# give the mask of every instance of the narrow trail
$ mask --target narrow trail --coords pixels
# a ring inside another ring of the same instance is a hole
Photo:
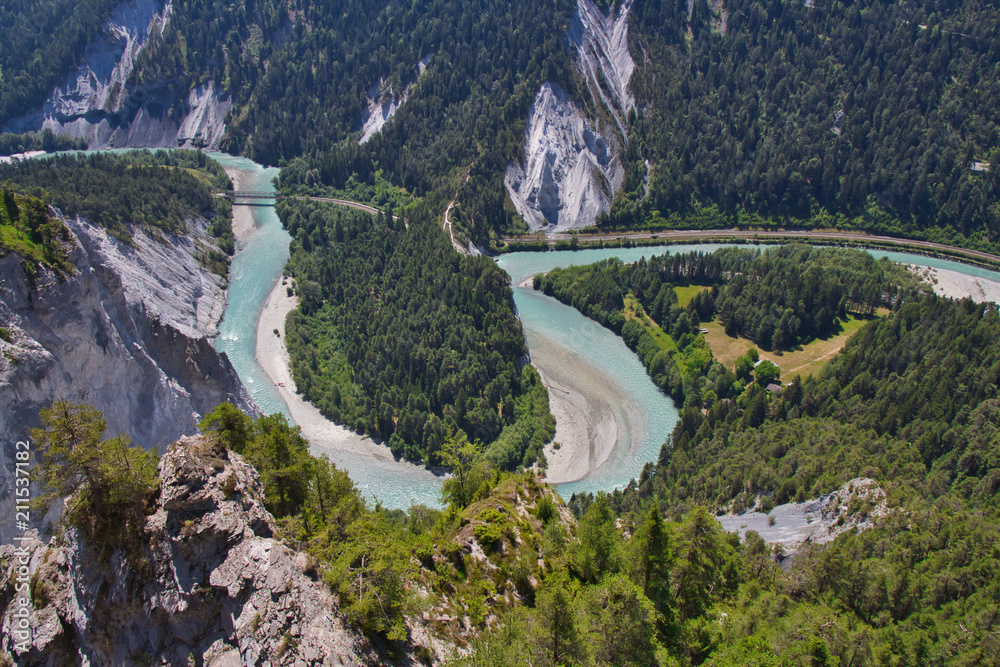
[[[457,204],[452,200],[448,205],[445,212],[442,226],[448,233],[452,244],[456,251],[462,254],[469,254],[468,250],[457,243],[454,236],[452,223],[450,221],[450,212]]]

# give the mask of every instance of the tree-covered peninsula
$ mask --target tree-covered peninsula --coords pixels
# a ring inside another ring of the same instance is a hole
[[[301,307],[288,318],[286,338],[297,388],[329,418],[386,441],[396,455],[431,465],[445,463],[438,453],[448,437],[459,434],[482,444],[490,459],[505,470],[533,464],[554,433],[554,421],[548,411],[548,394],[533,367],[522,364],[527,351],[506,275],[490,258],[458,255],[427,206],[419,206],[396,218],[389,214],[373,215],[333,205],[283,199],[277,209],[293,239],[288,271],[294,277]]]

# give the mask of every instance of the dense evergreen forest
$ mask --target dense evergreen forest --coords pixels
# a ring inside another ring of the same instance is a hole
[[[623,517],[647,531],[660,514],[680,519],[704,506],[713,511],[768,511],[778,504],[816,498],[859,476],[877,479],[887,493],[890,512],[865,532],[850,531],[829,545],[803,545],[784,574],[774,570],[768,548],[751,532],[740,547],[717,537],[715,557],[702,550],[695,558],[709,564],[697,619],[685,611],[684,576],[667,575],[664,599],[647,595],[659,613],[657,640],[679,664],[912,664],[998,664],[995,624],[1000,606],[997,493],[1000,488],[1000,397],[997,390],[1000,318],[996,305],[944,299],[915,288],[899,267],[833,250],[818,252],[800,266],[835,284],[849,271],[858,285],[874,280],[882,289],[863,290],[893,309],[861,328],[820,375],[794,379],[780,394],[752,382],[732,384],[731,400],[686,401],[680,420],[655,465],[651,463],[623,492],[571,498],[582,532],[592,517]],[[635,305],[651,259],[629,270],[614,261],[550,273],[535,280],[585,311],[623,303],[627,323],[638,321]],[[560,626],[542,605],[513,618],[511,625],[484,638],[479,650],[494,661],[475,664],[512,664],[517,651],[531,650],[532,628],[542,624],[553,633],[594,632],[587,611],[594,603],[581,575],[570,567],[577,579],[559,584],[563,601],[580,605]],[[708,283],[724,274],[720,265],[741,262],[740,272],[716,292],[716,303],[738,277],[808,251],[791,247],[762,254],[733,249],[724,254],[665,257],[656,271],[676,281],[687,272]],[[683,528],[663,538],[666,570],[690,563],[692,538]],[[606,559],[604,577],[636,566]],[[851,509],[864,515],[873,508],[858,501]],[[655,336],[647,322],[641,336]],[[632,664],[655,664],[650,656]],[[648,534],[639,529],[628,543]]]
[[[533,463],[554,433],[554,420],[548,412],[548,395],[533,367],[518,365],[526,350],[522,330],[514,315],[508,277],[488,258],[457,255],[427,207],[422,205],[398,218],[298,200],[281,200],[277,210],[293,239],[288,270],[294,278],[301,308],[288,318],[286,338],[297,388],[329,418],[385,440],[397,455],[434,465],[444,463],[439,452],[449,434],[458,434],[483,443],[492,462],[507,470]]]
[[[512,213],[503,207],[502,171],[521,152],[528,105],[544,79],[560,81],[568,90],[576,90],[569,57],[562,40],[575,7],[567,0],[551,3],[517,2],[500,5],[441,0],[413,5],[386,2],[299,3],[275,0],[230,5],[202,0],[174,2],[173,17],[165,32],[139,58],[136,81],[170,80],[184,71],[188,85],[212,78],[233,95],[238,109],[230,119],[222,149],[268,164],[288,164],[282,176],[282,187],[304,191],[347,187],[350,181],[373,185],[381,173],[392,185],[431,199],[441,206],[459,191],[464,206],[484,230],[491,224],[510,225]],[[380,84],[398,100],[412,83],[408,101],[391,124],[362,147],[357,142],[370,88]],[[428,70],[418,81],[418,65],[423,60]]]
[[[604,225],[616,228],[750,224],[857,228],[991,249],[1000,231],[1000,176],[990,167],[1000,146],[993,110],[1000,100],[997,7],[979,0],[804,2],[636,0],[629,21],[629,48],[637,67],[630,83],[638,108],[625,119],[626,183]],[[565,33],[577,8],[570,1],[497,5],[440,0],[419,4],[335,2],[320,5],[281,0],[234,4],[184,0],[172,3],[172,20],[139,56],[131,85],[166,82],[178,91],[213,79],[235,102],[223,148],[264,163],[288,165],[281,186],[293,191],[360,190],[382,183],[429,200],[435,210],[457,199],[456,223],[483,241],[491,231],[517,230],[520,224],[505,198],[501,175],[508,164],[522,155],[527,108],[543,80],[556,81],[592,115],[599,115],[577,70]],[[23,0],[3,9],[3,30],[0,124],[30,109],[78,60],[83,46],[110,10],[110,3],[97,0],[65,7],[61,0]],[[356,142],[370,89],[380,83],[387,95],[408,100],[382,132],[361,147]]]
[[[534,278],[534,286],[618,333],[643,361],[654,383],[683,405],[687,400],[708,408],[718,399],[738,397],[752,378],[766,386],[774,377],[753,370],[754,359],[743,357],[732,371],[715,360],[700,333],[701,322],[718,318],[730,336],[743,335],[765,349],[787,350],[834,331],[850,312],[868,316],[878,308],[894,308],[915,292],[917,279],[904,268],[862,252],[789,244],[764,250],[725,248],[709,253],[664,254],[627,265],[615,258],[590,265],[557,269]],[[675,285],[712,285],[713,289],[700,292],[682,307],[674,289]]]
[[[86,46],[98,36],[101,26],[119,0],[5,0],[0,7],[0,127],[19,115],[42,103],[54,86],[62,82],[63,78],[79,64]]]
[[[830,617],[838,629],[841,665],[858,654],[865,664],[886,664],[890,657],[900,664],[997,664],[996,637],[993,630],[1000,602],[997,541],[1000,531],[997,500],[1000,402],[997,395],[997,344],[1000,322],[996,306],[924,295],[909,301],[888,316],[871,322],[852,338],[823,374],[798,382],[776,397],[753,387],[741,401],[717,403],[705,413],[687,408],[655,466],[651,464],[624,493],[615,493],[610,502],[617,512],[647,512],[651,507],[674,513],[699,505],[734,508],[762,507],[819,496],[860,475],[878,479],[889,495],[891,514],[866,533],[844,535],[829,546],[800,548],[786,584],[775,591],[818,617]],[[768,622],[742,628],[773,651],[783,642]],[[765,594],[749,601],[748,618],[768,618],[781,603]],[[764,411],[748,420],[754,401],[763,401]]]
[[[998,170],[976,171],[973,163],[993,160],[1000,145],[993,110],[1000,99],[998,17],[995,5],[975,0],[905,3],[864,0],[857,2],[762,2],[693,0],[690,16],[683,2],[636,2],[631,52],[644,58],[631,83],[644,114],[630,127],[632,165],[626,191],[604,224],[616,226],[701,223],[714,226],[734,222],[853,227],[987,248],[995,247],[1000,229]],[[653,162],[648,198],[643,199],[644,158]]]
[[[73,139],[64,135],[55,135],[51,129],[47,128],[40,132],[33,132],[21,134],[7,133],[0,134],[0,156],[7,156],[32,151],[56,152],[87,149],[88,143],[81,139]]]
[[[915,287],[916,280],[906,269],[887,260],[880,261],[861,251],[848,252],[791,244],[770,249],[739,267],[728,268],[731,277],[715,299],[715,310],[730,337],[739,334],[749,338],[765,349],[784,350],[832,333],[847,317],[848,312],[870,317],[879,308],[892,308],[902,302],[904,286]]]
[[[163,232],[182,233],[187,230],[187,221],[194,216],[202,216],[212,221],[209,231],[216,239],[221,252],[207,251],[205,260],[216,272],[225,273],[229,256],[234,252],[234,240],[231,227],[231,205],[227,199],[214,197],[213,192],[233,188],[222,166],[199,151],[132,151],[122,154],[62,155],[44,159],[28,159],[0,165],[0,181],[5,187],[43,200],[70,216],[79,215],[125,242],[131,241],[130,227],[137,226],[155,234]]]

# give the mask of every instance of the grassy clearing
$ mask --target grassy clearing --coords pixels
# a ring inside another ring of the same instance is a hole
[[[692,285],[687,286],[675,286],[673,289],[678,298],[679,307],[685,308],[696,295],[703,291],[710,290],[711,286]]]
[[[822,339],[816,339],[805,345],[789,351],[775,352],[760,351],[760,358],[772,361],[781,369],[782,379],[786,381],[795,375],[806,376],[819,373],[824,366],[841,350],[849,338],[868,322],[869,318],[856,317],[852,315],[841,326],[837,333]],[[736,358],[744,354],[755,345],[751,340],[742,337],[732,338],[726,334],[720,322],[716,321],[701,325],[709,331],[705,336],[707,342],[715,358],[729,368],[733,368]]]
[[[659,347],[661,349],[671,353],[676,353],[678,350],[677,345],[670,335],[666,332],[643,311],[641,306],[635,298],[631,294],[624,298],[624,316],[627,321],[635,319],[639,321],[643,326],[647,333],[651,335]]]
[[[75,271],[62,244],[69,241],[68,231],[59,220],[51,217],[44,202],[34,197],[20,195],[11,191],[5,185],[0,206],[0,258],[11,251],[21,256],[29,273],[33,274],[32,266],[44,264],[54,268],[60,273],[71,274]]]
[[[4,255],[9,251],[15,252],[27,260],[39,263],[45,262],[44,253],[40,245],[33,242],[27,234],[12,225],[8,225],[5,221],[0,221],[0,255]]]

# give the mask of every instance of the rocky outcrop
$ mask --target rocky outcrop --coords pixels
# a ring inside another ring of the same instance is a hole
[[[574,48],[576,64],[585,81],[595,108],[600,110],[596,121],[585,119],[581,109],[557,84],[544,83],[530,109],[526,131],[525,154],[521,162],[509,165],[505,175],[505,185],[512,203],[531,231],[545,230],[551,233],[593,225],[599,215],[608,210],[624,178],[624,169],[618,156],[627,136],[625,119],[635,103],[629,84],[635,65],[628,48],[627,26],[632,0],[627,0],[606,16],[592,0],[578,0],[576,13],[566,34]],[[614,121],[603,129],[599,122],[602,116]]]
[[[855,478],[845,483],[836,491],[804,502],[779,505],[768,511],[757,511],[719,516],[718,519],[724,530],[737,533],[742,537],[749,531],[755,531],[767,542],[782,545],[788,554],[806,543],[821,544],[833,541],[839,534],[852,530],[862,531],[874,526],[874,520],[889,513],[886,494],[877,482],[869,478]]]
[[[577,64],[583,75],[596,105],[603,105],[614,117],[623,137],[627,136],[621,118],[635,106],[634,98],[629,88],[629,84],[635,65],[628,48],[627,23],[633,0],[622,2],[615,14],[613,8],[606,17],[592,0],[578,0],[577,12],[571,24],[568,34],[570,41],[576,48]]]
[[[361,136],[358,144],[364,144],[377,134],[388,121],[405,102],[409,95],[415,83],[408,84],[402,94],[397,98],[384,79],[381,79],[368,90],[368,106],[360,126]],[[425,56],[417,65],[418,78],[423,75],[431,56]]]
[[[156,82],[131,88],[128,83],[138,56],[152,37],[163,31],[172,13],[171,0],[126,0],[114,9],[100,36],[86,47],[82,63],[61,85],[56,87],[40,108],[7,124],[4,131],[23,132],[50,128],[56,133],[89,140],[91,148],[118,147],[174,147],[187,145],[217,147],[225,128],[223,121],[233,106],[227,93],[218,89],[212,81],[192,87],[183,75],[169,81]]]
[[[211,243],[204,220],[189,220],[189,233],[156,239],[134,228],[132,246],[81,220],[67,220],[75,245],[70,257],[77,268],[75,276],[62,277],[41,268],[30,278],[17,254],[0,258],[0,323],[10,340],[0,340],[0,431],[11,436],[0,445],[0,502],[11,502],[14,446],[29,436],[29,429],[39,425],[39,410],[59,398],[93,405],[103,412],[110,433],[128,432],[138,444],[161,451],[180,436],[195,433],[200,417],[227,399],[252,413],[256,409],[228,359],[217,353],[209,336],[222,314],[225,297],[223,280],[199,265],[198,254]],[[0,516],[0,540],[9,539],[11,516]]]
[[[410,91],[409,86],[397,100],[391,89],[387,88],[384,81],[380,80],[368,90],[368,106],[361,124],[361,136],[358,141],[359,144],[364,144],[376,135],[401,106],[405,103]]]
[[[21,664],[131,665],[142,659],[146,664],[227,666],[232,665],[304,665],[381,664],[368,642],[342,622],[336,602],[324,584],[316,581],[314,566],[306,555],[294,551],[273,538],[273,519],[263,507],[263,490],[257,473],[243,458],[216,445],[201,435],[176,442],[160,461],[160,495],[153,514],[146,519],[144,563],[137,564],[117,551],[105,560],[71,528],[47,545],[35,540],[26,541],[22,553],[9,545],[0,548],[7,575],[0,584],[0,602],[3,606],[1,649],[12,652]],[[27,562],[34,600],[28,612],[29,641],[18,644],[16,611],[19,607],[15,588],[19,563]]]
[[[600,213],[607,210],[624,177],[624,171],[618,156],[618,141],[614,134],[606,138],[583,115],[581,110],[557,84],[545,83],[531,105],[526,132],[525,156],[522,164],[510,164],[505,175],[505,186],[516,209],[532,231],[543,229],[554,231],[586,227],[594,223]]]

